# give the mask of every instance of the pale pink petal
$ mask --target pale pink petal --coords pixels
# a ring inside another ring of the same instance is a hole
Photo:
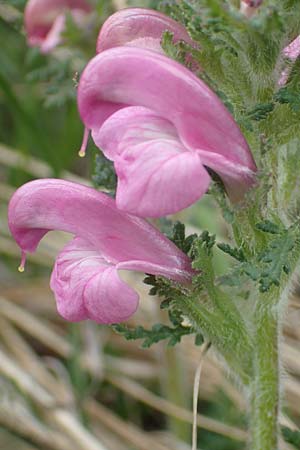
[[[288,46],[284,48],[283,53],[284,56],[292,61],[296,61],[300,54],[300,35],[297,37],[291,42]],[[284,68],[279,79],[278,84],[281,87],[285,85],[286,84],[291,73],[291,69],[292,69],[291,65],[288,65],[288,66]]]
[[[257,9],[263,2],[263,0],[241,0],[240,8],[240,12],[247,17],[250,18],[256,13]]]
[[[116,200],[119,208],[140,216],[151,217],[158,217],[173,213],[190,205],[199,199],[207,190],[210,178],[203,166],[199,157],[195,152],[186,150],[180,142],[174,126],[167,120],[159,116],[154,112],[142,107],[129,107],[118,111],[105,122],[98,132],[94,131],[93,136],[95,142],[103,151],[106,156],[114,161],[118,180],[118,184]]]
[[[61,35],[65,28],[65,16],[66,15],[62,14],[55,19],[51,28],[47,35],[41,44],[40,48],[42,53],[47,53],[53,50],[61,41]]]
[[[193,171],[196,181],[194,190],[192,186],[192,179],[187,176],[188,184],[184,178],[181,183],[186,187],[181,191],[180,178],[175,185],[172,181],[167,185],[168,178],[160,177],[160,166],[165,146],[167,146],[168,152],[172,147],[171,141],[165,144],[165,140],[175,140],[175,148],[187,151],[181,144],[175,128],[170,122],[156,114],[152,111],[142,107],[131,107],[121,109],[107,119],[98,132],[93,131],[93,138],[95,142],[108,158],[116,162],[116,170],[119,177],[117,196],[117,202],[118,206],[136,214],[141,215],[142,204],[137,208],[138,203],[146,203],[143,193],[143,202],[135,202],[137,191],[143,192],[142,188],[147,182],[146,174],[152,170],[155,175],[155,179],[159,179],[158,184],[160,188],[153,198],[151,213],[148,217],[155,215],[155,211],[164,211],[162,203],[164,196],[167,203],[171,191],[174,198],[179,195],[183,202],[185,190],[190,188],[190,199],[198,199],[204,193],[207,188],[208,179],[197,176],[203,173],[203,168],[200,168],[198,157],[178,158],[179,163],[196,161]],[[248,189],[255,183],[255,173],[247,167],[232,161],[219,154],[198,149],[197,152],[200,157],[202,164],[212,169],[221,176],[231,200],[236,201],[240,200]],[[150,145],[139,146],[135,151],[136,144],[149,143],[156,140],[153,150],[157,155],[152,155]],[[143,149],[148,149],[146,154],[139,156]],[[154,193],[155,188],[151,183],[147,188],[152,188]],[[161,189],[161,184],[166,182],[165,189]],[[158,140],[162,141],[161,147],[158,146]],[[172,201],[168,207],[172,210]],[[163,196],[159,197],[162,190],[164,192]],[[121,163],[125,157],[125,164]],[[186,200],[186,205],[191,204]],[[180,205],[176,202],[177,208]]]
[[[130,148],[115,159],[115,165],[118,178],[118,186],[116,200],[118,208],[128,211],[140,216],[149,217],[159,217],[173,213],[189,206],[195,202],[207,191],[210,180],[209,176],[196,152],[186,151],[181,144],[174,140],[165,140],[161,139],[142,143]]]
[[[252,170],[256,169],[250,150],[244,138],[237,125],[228,111],[216,95],[200,80],[190,71],[178,63],[162,55],[141,48],[119,47],[101,53],[91,60],[84,71],[79,84],[78,93],[78,102],[80,114],[85,126],[93,130],[99,130],[105,120],[122,105],[143,106],[152,110],[157,114],[166,119],[174,125],[181,141],[185,147],[192,150],[201,149],[220,154],[232,161],[246,166]]]
[[[300,35],[290,43],[283,51],[284,55],[294,61],[299,57],[300,53]]]
[[[108,267],[106,270],[91,278],[87,284],[84,294],[84,300],[86,308],[88,312],[89,318],[99,323],[108,324],[123,322],[132,316],[135,312],[138,306],[139,295],[134,290],[123,281],[120,278],[115,267]]]
[[[144,48],[160,53],[164,53],[161,44],[160,40],[150,37],[141,38],[143,37],[136,39],[135,39],[127,43],[126,45],[131,47],[135,47]]]
[[[112,266],[97,252],[93,246],[86,241],[80,238],[75,238],[66,245],[57,258],[51,278],[50,286],[54,293],[56,298],[58,312],[67,320],[72,321],[78,321],[86,319],[91,319],[99,323],[114,323],[123,321],[130,317],[135,311],[138,305],[138,294],[118,277],[116,268]]]
[[[55,229],[69,232],[90,242],[99,253],[108,261],[114,264],[131,260],[135,260],[165,267],[170,271],[174,270],[174,280],[177,276],[176,269],[185,272],[184,280],[192,274],[189,258],[155,228],[144,220],[118,210],[113,199],[106,195],[91,188],[82,185],[61,180],[37,180],[26,184],[17,190],[10,202],[8,215],[10,229],[20,248],[24,251],[34,251],[42,237],[49,231]]]
[[[183,41],[194,47],[196,46],[195,42],[191,39],[186,30],[182,25],[164,14],[154,10],[141,8],[126,8],[118,11],[107,19],[101,29],[97,41],[97,53],[101,52],[107,49],[124,45],[128,45],[146,48],[160,52],[163,52],[160,43],[164,31],[169,31],[173,33],[174,37],[174,42]]]
[[[116,156],[120,154],[125,150],[137,144],[156,139],[172,139],[179,140],[175,127],[167,120],[159,116],[153,111],[143,107],[128,107],[120,110],[109,117],[104,123],[100,129],[93,129],[92,136],[95,143],[103,152],[108,159],[114,160]]]
[[[64,318],[70,321],[80,321],[88,318],[88,314],[85,307],[84,300],[84,292],[86,285],[91,278],[107,269],[108,265],[101,255],[93,249],[91,250],[92,246],[81,238],[75,238],[66,245],[57,257],[50,281],[50,286],[54,293],[56,298],[58,311]]]
[[[119,270],[128,270],[151,274],[165,277],[175,281],[179,281],[182,283],[190,283],[191,279],[191,275],[195,274],[197,271],[187,271],[186,269],[182,269],[173,267],[169,267],[165,265],[153,264],[147,261],[131,260],[123,262],[117,264],[116,267]]]

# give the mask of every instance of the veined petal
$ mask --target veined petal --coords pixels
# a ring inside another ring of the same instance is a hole
[[[196,45],[182,25],[160,12],[154,10],[141,8],[126,8],[116,12],[105,21],[98,36],[97,43],[97,54],[107,49],[124,45],[130,45],[140,47],[148,48],[159,52],[163,52],[160,43],[164,31],[169,31],[173,33],[174,37],[174,42],[184,41],[192,46]]]
[[[67,320],[72,321],[78,321],[87,319],[91,319],[99,323],[114,323],[121,322],[127,319],[135,312],[138,305],[138,294],[119,278],[116,268],[108,263],[95,249],[90,243],[80,238],[75,238],[67,244],[58,256],[52,273],[50,286],[54,293],[56,298],[58,312]]]
[[[138,306],[139,297],[137,293],[129,286],[125,282],[121,280],[115,267],[108,267],[106,270],[90,279],[86,286],[84,294],[84,300],[90,319],[91,319],[99,323],[110,324],[122,322],[126,320],[134,314]]]
[[[170,139],[179,140],[175,127],[167,120],[161,117],[153,111],[143,107],[128,107],[120,110],[109,117],[104,123],[100,129],[93,130],[92,135],[94,142],[103,152],[107,158],[113,160],[126,149],[131,148],[137,144],[156,139]]]
[[[106,195],[91,188],[79,184],[61,180],[49,179],[30,182],[18,189],[12,198],[9,205],[9,227],[20,248],[24,251],[34,251],[42,237],[49,231],[54,229],[69,232],[90,242],[103,256],[106,260],[114,264],[131,260],[138,260],[152,264],[166,266],[171,272],[174,268],[174,279],[181,279],[176,274],[178,269],[185,272],[185,281],[192,273],[189,258],[156,229],[144,220],[118,210],[113,199]]]
[[[87,128],[99,130],[105,120],[123,104],[124,107],[130,105],[142,106],[151,109],[174,125],[183,144],[187,148],[196,150],[198,148],[220,154],[232,161],[246,166],[252,170],[256,168],[249,148],[240,130],[228,111],[216,95],[200,80],[190,71],[180,64],[164,56],[145,49],[126,47],[119,47],[102,52],[90,61],[84,71],[79,84],[78,93],[78,104],[82,120]]]
[[[136,145],[121,153],[115,160],[115,166],[118,177],[118,184],[116,200],[118,208],[145,217],[159,217],[173,213],[189,206],[199,199],[207,190],[211,178],[203,166],[200,158],[196,152],[188,151],[176,140],[157,139]]]

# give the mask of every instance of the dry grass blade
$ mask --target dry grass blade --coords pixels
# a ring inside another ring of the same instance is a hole
[[[29,313],[10,303],[0,296],[0,313],[31,335],[38,339],[45,345],[51,348],[61,356],[68,357],[71,352],[71,347],[64,339],[51,330],[51,326],[46,326]],[[109,375],[105,377],[113,384],[133,397],[166,414],[189,423],[193,422],[193,416],[192,412],[179,407],[153,394],[139,384],[132,381],[124,377]],[[242,441],[246,439],[246,432],[237,428],[226,425],[202,415],[198,415],[197,423],[203,428],[208,430],[228,437],[233,439]],[[92,374],[96,377],[99,375],[94,373]]]
[[[128,7],[127,1],[125,0],[112,0],[113,5],[116,10],[124,9],[124,8]]]
[[[139,430],[140,429],[132,424],[126,422],[118,417],[105,407],[92,399],[88,399],[84,404],[84,408],[93,419],[100,422],[130,444],[139,450],[155,450],[169,450],[167,447],[157,442],[151,437],[146,435],[148,434]]]
[[[51,414],[51,418],[62,432],[71,438],[74,444],[78,446],[82,450],[106,450],[106,448],[89,432],[87,430],[74,416],[67,411],[62,409],[55,409]]]
[[[71,345],[55,331],[52,328],[51,324],[44,320],[40,320],[25,310],[15,305],[4,298],[0,296],[0,314],[15,324],[21,329],[40,341],[44,345],[48,348],[52,349],[53,351],[63,357],[68,357],[71,352]]]
[[[52,396],[43,388],[37,384],[35,379],[27,373],[14,361],[0,349],[0,373],[7,378],[11,380],[28,396],[39,405],[45,408],[50,408],[54,406],[55,402]]]
[[[192,450],[197,450],[197,418],[199,391],[201,375],[203,365],[203,361],[206,354],[210,346],[210,343],[204,343],[202,347],[201,346],[199,362],[196,371],[194,380],[193,397],[193,420],[192,443]]]
[[[36,158],[29,156],[10,148],[6,145],[0,144],[0,164],[8,167],[15,168],[22,168],[22,170],[38,178],[49,178],[53,177],[53,171],[50,166],[46,163]],[[71,181],[82,183],[86,185],[92,185],[88,180],[64,170],[62,173],[62,178]]]
[[[193,422],[193,413],[170,402],[154,394],[138,383],[124,377],[116,377],[108,374],[107,380],[114,385],[136,399],[167,415],[192,424]],[[197,425],[209,431],[223,435],[232,439],[240,441],[245,441],[247,437],[247,433],[244,431],[238,428],[224,424],[218,421],[202,415],[197,415]]]
[[[15,190],[10,186],[4,183],[1,183],[0,181],[0,198],[5,201],[9,201],[9,200],[13,194]]]
[[[10,353],[16,357],[16,359],[23,369],[29,373],[34,373],[35,380],[55,398],[55,403],[69,405],[74,400],[64,385],[47,370],[43,362],[26,342],[12,325],[7,321],[0,319],[0,336],[5,344]]]
[[[38,445],[43,449],[56,450],[70,450],[72,444],[65,436],[58,432],[52,430],[47,426],[44,425],[35,418],[32,414],[22,403],[22,399],[16,397],[15,400],[10,399],[5,401],[2,397],[0,412],[0,424],[18,435],[28,439]]]
[[[104,446],[90,433],[83,426],[74,415],[68,411],[61,408],[56,408],[56,401],[54,397],[38,384],[34,377],[25,372],[17,363],[7,356],[4,352],[0,350],[0,373],[13,382],[38,406],[43,409],[43,413],[47,420],[51,423],[53,422],[60,431],[65,435],[69,436],[74,443],[75,447],[81,450],[106,450]],[[3,414],[3,409],[1,404],[1,410]]]

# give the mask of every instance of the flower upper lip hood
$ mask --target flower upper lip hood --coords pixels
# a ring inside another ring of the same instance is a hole
[[[100,53],[89,62],[81,77],[78,89],[78,106],[81,117],[86,127],[91,130],[94,141],[115,164],[119,178],[117,194],[117,206],[138,215],[155,217],[173,213],[195,202],[208,189],[209,177],[203,166],[207,166],[214,170],[221,176],[232,199],[239,200],[243,194],[253,183],[256,167],[247,143],[233,118],[219,99],[204,82],[183,66],[167,57],[147,49],[124,46],[110,49]],[[130,189],[131,180],[138,176],[143,177],[144,170],[144,181],[137,185],[135,190]],[[163,181],[160,186],[154,183],[152,175]],[[113,140],[115,144],[115,151],[111,152],[110,144]],[[162,199],[152,197],[155,189],[161,191],[156,195]],[[193,192],[189,192],[188,184],[193,184],[194,188]],[[153,166],[155,157],[160,158],[157,162],[157,168]],[[145,162],[141,166],[139,158],[144,158]],[[116,133],[121,125],[123,132]],[[160,159],[165,150],[165,160]],[[134,142],[128,138],[129,135],[135,138]],[[149,172],[149,161],[153,167]],[[110,138],[106,133],[111,129]],[[154,149],[151,157],[151,145]]]
[[[27,3],[24,14],[24,19],[27,36],[27,41],[30,46],[36,46],[40,47],[41,51],[45,53],[50,51],[61,41],[61,33],[63,32],[65,24],[65,12],[70,11],[74,18],[80,20],[80,17],[85,14],[91,12],[92,9],[90,4],[85,0],[29,0]]]
[[[180,41],[184,41],[193,47],[197,47],[197,45],[191,38],[184,27],[174,20],[164,14],[154,10],[142,8],[126,8],[116,12],[105,21],[98,36],[96,49],[98,53],[110,48],[126,45],[149,48],[163,53],[160,44],[163,32],[168,30],[174,34],[174,42]]]
[[[193,273],[189,258],[154,227],[144,220],[118,210],[113,199],[102,193],[82,185],[61,180],[47,179],[29,182],[17,190],[10,201],[8,214],[10,231],[24,254],[35,251],[40,240],[49,230],[63,230],[76,236],[65,247],[57,258],[51,280],[51,286],[55,294],[59,313],[68,320],[75,321],[90,318],[100,323],[114,323],[125,320],[135,312],[138,302],[138,295],[118,277],[117,271],[121,269],[132,270],[165,276],[177,281],[184,282],[189,281]]]

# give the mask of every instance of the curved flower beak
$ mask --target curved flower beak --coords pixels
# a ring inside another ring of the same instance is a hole
[[[118,277],[117,270],[134,270],[168,277],[176,281],[185,282],[189,281],[193,273],[189,258],[161,233],[147,222],[117,209],[114,200],[102,193],[85,186],[61,180],[49,179],[30,182],[18,189],[9,203],[9,227],[24,256],[28,252],[33,252],[44,235],[51,230],[63,230],[76,236],[63,250],[58,258],[52,275],[51,286],[55,293],[60,313],[69,320],[80,320],[90,318],[100,323],[112,323],[127,319],[137,308],[137,294]]]
[[[29,0],[27,3],[24,14],[24,19],[28,45],[40,47],[42,52],[46,53],[52,50],[61,42],[61,35],[65,27],[65,12],[70,11],[76,22],[77,20],[79,24],[85,14],[90,13],[92,9],[89,3],[85,0]]]
[[[229,192],[235,191],[238,183],[244,188],[239,190],[241,195],[253,184],[256,167],[247,143],[231,115],[219,99],[204,83],[182,65],[164,56],[145,49],[125,47],[118,47],[101,53],[91,60],[84,71],[79,84],[78,93],[78,104],[81,117],[86,127],[92,130],[94,140],[115,163],[120,182],[126,182],[128,195],[126,201],[118,188],[117,201],[119,206],[126,210],[139,215],[145,215],[131,203],[131,199],[140,203],[142,191],[145,195],[145,186],[135,190],[135,196],[129,195],[131,180],[144,174],[149,181],[146,186],[153,188],[149,193],[149,202],[153,205],[149,215],[154,217],[175,212],[195,202],[207,190],[209,178],[202,165],[206,165],[214,170],[221,176]],[[154,173],[172,163],[168,179],[167,170],[156,175],[163,183],[154,195],[154,178],[148,179],[149,172]],[[177,183],[172,183],[170,178],[178,180],[178,192],[173,199],[169,195],[164,202],[165,206],[169,201],[169,209],[159,204],[161,192],[173,193]],[[144,121],[148,128],[157,128],[159,132],[153,139],[146,139]],[[127,139],[129,135],[134,137],[140,147],[133,148],[133,142]],[[167,136],[169,143],[161,142]],[[231,178],[234,185],[231,190]],[[195,191],[190,191],[193,184]],[[156,160],[157,167],[152,166]],[[105,124],[105,132],[101,129]],[[186,182],[190,175],[190,183]]]
[[[110,48],[126,45],[146,48],[163,53],[160,43],[164,32],[168,30],[173,34],[174,43],[182,40],[193,47],[197,47],[197,44],[192,40],[183,26],[174,20],[162,13],[151,9],[137,8],[127,8],[118,11],[109,17],[103,25],[98,36],[96,49],[98,53]]]

